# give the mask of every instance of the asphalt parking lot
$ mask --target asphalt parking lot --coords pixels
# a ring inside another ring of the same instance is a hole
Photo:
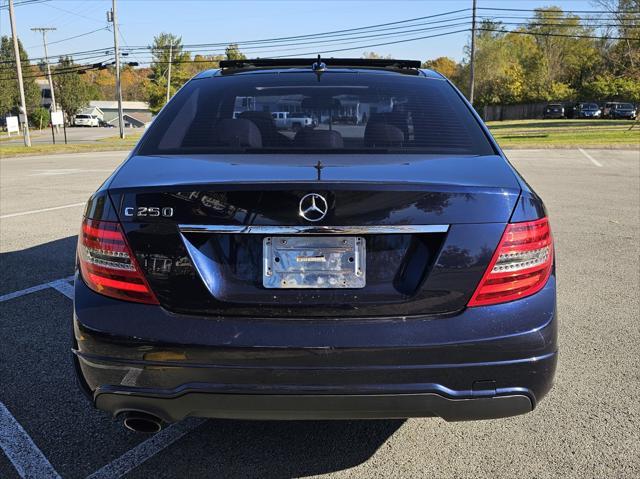
[[[561,355],[554,389],[532,414],[501,420],[451,424],[438,419],[416,419],[401,421],[307,422],[252,422],[188,419],[152,437],[131,433],[102,413],[93,410],[75,386],[70,360],[71,276],[82,207],[88,196],[126,155],[122,152],[110,152],[0,159],[0,446],[0,478],[27,477],[288,477],[311,476],[354,477],[593,477],[640,478],[640,152],[627,150],[519,150],[506,153],[547,204],[557,247]]]

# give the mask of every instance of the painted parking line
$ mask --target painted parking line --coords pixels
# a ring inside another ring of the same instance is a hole
[[[75,207],[83,206],[87,203],[83,202],[81,203],[77,203],[65,205],[54,207],[39,209],[16,213],[1,215],[0,219],[3,219],[28,215],[57,210]]]
[[[56,471],[27,433],[1,401],[0,404],[0,446],[14,467],[21,478],[53,478],[60,479],[60,475]]]
[[[585,157],[591,161],[591,163],[598,167],[603,167],[603,165],[598,161],[594,158],[588,153],[581,148],[578,148],[578,149]]]
[[[54,281],[49,283],[49,286],[54,289],[61,293],[67,297],[73,300],[74,296],[74,287],[67,282],[74,277],[71,277],[60,280]]]
[[[0,401],[0,444],[21,477],[46,478],[56,478],[60,477],[20,425]],[[145,462],[205,422],[204,418],[188,418],[180,422],[173,424],[156,434],[89,476],[91,478],[116,478],[121,477]],[[70,276],[0,296],[0,302],[5,301],[50,288],[54,289],[73,300],[73,288],[69,283],[74,277]],[[123,384],[135,384],[142,369],[132,369],[123,380]]]
[[[87,479],[109,479],[118,478],[128,473],[205,422],[207,419],[199,418],[188,418],[180,422],[173,424],[138,445],[124,454],[87,477]]]
[[[0,296],[0,302],[7,301],[13,299],[49,288],[55,289],[71,299],[73,298],[73,287],[67,283],[73,280],[74,276],[68,276],[70,277],[63,278],[17,291]]]

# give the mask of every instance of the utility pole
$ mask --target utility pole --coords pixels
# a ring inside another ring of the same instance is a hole
[[[476,25],[476,0],[473,0],[472,25],[471,47],[470,58],[470,72],[469,95],[469,101],[473,106],[474,98],[475,69],[475,47]]]
[[[9,0],[8,4],[9,8],[10,21],[14,51],[20,95],[21,105],[21,111],[24,115],[24,140],[25,146],[30,147],[31,143],[25,97],[20,56],[18,42],[17,32],[15,22],[15,18],[13,0]]]
[[[50,66],[48,59],[48,54],[46,38],[46,33],[49,31],[55,31],[57,28],[49,27],[35,27],[30,29],[35,32],[42,32],[44,51],[44,60],[46,64],[48,80],[50,89],[51,100],[51,104],[50,111],[57,111],[57,106],[55,98],[54,89],[51,73]]]
[[[172,43],[170,44],[169,53],[169,60],[168,71],[167,84],[166,101],[168,104],[170,97],[170,86],[171,82],[172,62]]]
[[[112,0],[112,6],[111,15],[107,14],[108,20],[114,23],[113,24],[115,59],[116,73],[116,92],[118,103],[119,133],[121,139],[125,138],[124,124],[122,104],[122,94],[120,72],[120,57],[118,37],[118,26],[117,19],[116,0]]]

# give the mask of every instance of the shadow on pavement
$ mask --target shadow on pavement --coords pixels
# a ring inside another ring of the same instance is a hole
[[[210,420],[178,442],[133,471],[128,477],[236,477],[241,478],[254,477],[287,478],[311,476],[349,469],[367,461],[404,422],[403,420],[353,421],[253,421]]]
[[[0,295],[12,292],[70,276],[74,273],[75,252],[77,241],[77,235],[64,238],[21,250],[4,253],[0,253]]]
[[[83,477],[121,455],[147,437],[130,433],[106,414],[93,409],[76,387],[70,360],[70,346],[72,302],[56,291],[47,289],[2,303],[2,315],[13,320],[0,323],[0,336],[6,339],[0,353],[1,399],[27,431],[63,477]],[[298,477],[349,469],[368,460],[402,424],[403,420],[371,421],[300,421],[296,422],[209,420],[199,427],[131,472],[132,477]],[[1,277],[0,295],[73,275],[77,236],[71,236],[29,248],[0,255]],[[77,459],[81,450],[82,461]]]

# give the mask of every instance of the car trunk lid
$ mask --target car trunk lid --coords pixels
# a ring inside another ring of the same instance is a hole
[[[406,155],[368,155],[366,159],[353,155],[281,155],[276,158],[269,155],[228,155],[180,157],[133,157],[125,163],[111,181],[109,191],[127,237],[160,303],[169,310],[210,316],[291,317],[357,317],[421,315],[452,312],[464,307],[483,273],[517,202],[521,188],[511,168],[502,157],[437,157]],[[264,283],[265,266],[263,254],[266,239],[309,235],[359,237],[366,243],[366,285],[354,288],[302,289],[265,288]],[[310,222],[299,215],[299,200],[314,192],[327,200],[327,215],[318,222]]]

